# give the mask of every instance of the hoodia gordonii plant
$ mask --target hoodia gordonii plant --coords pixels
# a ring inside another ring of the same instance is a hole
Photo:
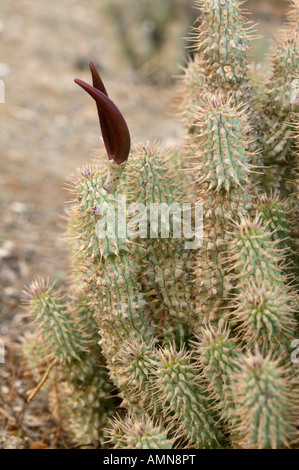
[[[198,3],[199,18],[193,29],[194,58],[189,62],[183,74],[182,115],[186,130],[186,142],[182,149],[166,153],[148,143],[131,147],[129,131],[123,116],[110,98],[94,65],[90,63],[93,85],[75,80],[95,100],[108,159],[81,169],[69,187],[74,199],[67,229],[71,254],[71,273],[68,292],[63,295],[47,282],[38,279],[28,289],[28,311],[37,325],[36,334],[24,343],[24,353],[37,385],[30,399],[43,387],[49,395],[50,407],[71,441],[81,445],[111,448],[266,448],[297,447],[298,408],[296,404],[298,389],[297,329],[298,307],[298,258],[294,215],[298,198],[296,191],[297,96],[295,90],[298,61],[297,23],[298,7],[294,1],[286,29],[276,46],[273,61],[273,75],[263,92],[250,81],[248,53],[253,35],[236,0],[208,0]]]

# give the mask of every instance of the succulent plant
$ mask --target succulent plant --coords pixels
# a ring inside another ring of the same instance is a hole
[[[193,28],[194,58],[188,63],[181,81],[183,86],[183,118],[187,135],[185,149],[166,153],[148,144],[131,147],[129,130],[121,113],[110,98],[94,64],[90,63],[93,85],[75,80],[95,100],[108,159],[93,167],[84,167],[72,181],[73,204],[68,226],[73,273],[68,293],[63,296],[45,281],[36,280],[29,289],[28,309],[38,327],[36,336],[24,343],[24,355],[38,385],[32,396],[43,386],[49,395],[53,413],[72,440],[81,444],[117,448],[268,448],[295,447],[298,441],[297,422],[298,364],[291,361],[292,345],[297,333],[298,303],[297,281],[298,267],[295,212],[298,195],[297,155],[298,123],[292,86],[298,67],[298,3],[294,1],[283,38],[277,43],[273,63],[273,74],[264,92],[256,94],[249,78],[247,53],[253,33],[243,17],[238,0],[208,0],[196,3],[200,10],[199,20]],[[202,208],[203,226],[197,225],[196,210]]]

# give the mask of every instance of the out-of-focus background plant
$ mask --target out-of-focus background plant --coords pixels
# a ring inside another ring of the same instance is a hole
[[[189,42],[181,39],[188,35],[189,26],[198,15],[191,0],[90,0],[86,2],[79,0],[1,0],[0,19],[0,78],[5,87],[5,103],[0,104],[0,314],[0,340],[5,342],[5,364],[0,364],[0,448],[9,446],[52,447],[65,445],[59,424],[53,422],[48,414],[46,397],[41,392],[32,403],[28,404],[26,391],[30,388],[30,377],[27,388],[20,351],[22,340],[28,320],[23,317],[20,302],[23,297],[22,288],[38,274],[62,281],[66,280],[68,255],[64,239],[64,203],[67,194],[63,189],[65,178],[74,168],[90,159],[90,149],[94,149],[95,156],[103,149],[94,108],[72,82],[76,75],[88,79],[88,60],[94,60],[100,70],[111,97],[118,105],[126,118],[134,141],[160,140],[170,147],[181,145],[183,132],[177,116],[177,76],[187,59]],[[266,77],[269,70],[266,56],[273,36],[283,25],[288,6],[288,0],[251,0],[244,3],[263,38],[251,45],[259,77]]]

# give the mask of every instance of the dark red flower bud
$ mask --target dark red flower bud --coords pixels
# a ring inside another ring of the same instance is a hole
[[[100,76],[94,64],[91,62],[89,63],[93,81],[93,87],[80,79],[75,79],[75,82],[83,88],[95,100],[97,107],[100,125],[104,142],[109,160],[113,160],[118,164],[125,162],[128,158],[131,144],[129,131],[125,119],[119,110],[113,102],[108,96],[107,92]]]

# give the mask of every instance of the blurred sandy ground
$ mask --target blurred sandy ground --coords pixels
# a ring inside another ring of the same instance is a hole
[[[175,60],[180,60],[182,44],[181,36],[187,30],[188,14],[192,22],[191,2],[181,1],[186,5],[178,17],[173,16],[169,30],[173,38],[164,49],[164,55],[160,54],[158,67],[154,56],[149,56],[143,64],[139,54],[140,70],[132,70],[130,61],[124,53],[122,33],[107,10],[107,0],[0,0],[0,77],[5,83],[5,104],[0,104],[0,337],[8,343],[18,345],[25,328],[25,320],[20,319],[22,288],[38,275],[66,281],[68,253],[63,239],[65,202],[69,196],[63,189],[66,178],[78,166],[87,162],[92,155],[103,151],[94,102],[72,81],[77,76],[89,82],[88,61],[93,59],[98,66],[110,95],[126,117],[134,142],[157,140],[171,147],[181,143],[184,132],[176,115],[177,83],[171,78],[180,72]],[[258,29],[269,38],[260,41],[254,49],[255,60],[261,60],[269,45],[269,39],[282,24],[288,1],[253,0],[246,3],[253,13],[252,20],[262,22]],[[0,395],[7,396],[10,391],[11,371],[0,364]],[[116,1],[116,5],[122,4],[124,16],[130,12],[130,0]],[[136,20],[128,23],[136,37],[141,34]],[[145,0],[139,0],[141,11]],[[144,25],[150,24],[145,16]]]

